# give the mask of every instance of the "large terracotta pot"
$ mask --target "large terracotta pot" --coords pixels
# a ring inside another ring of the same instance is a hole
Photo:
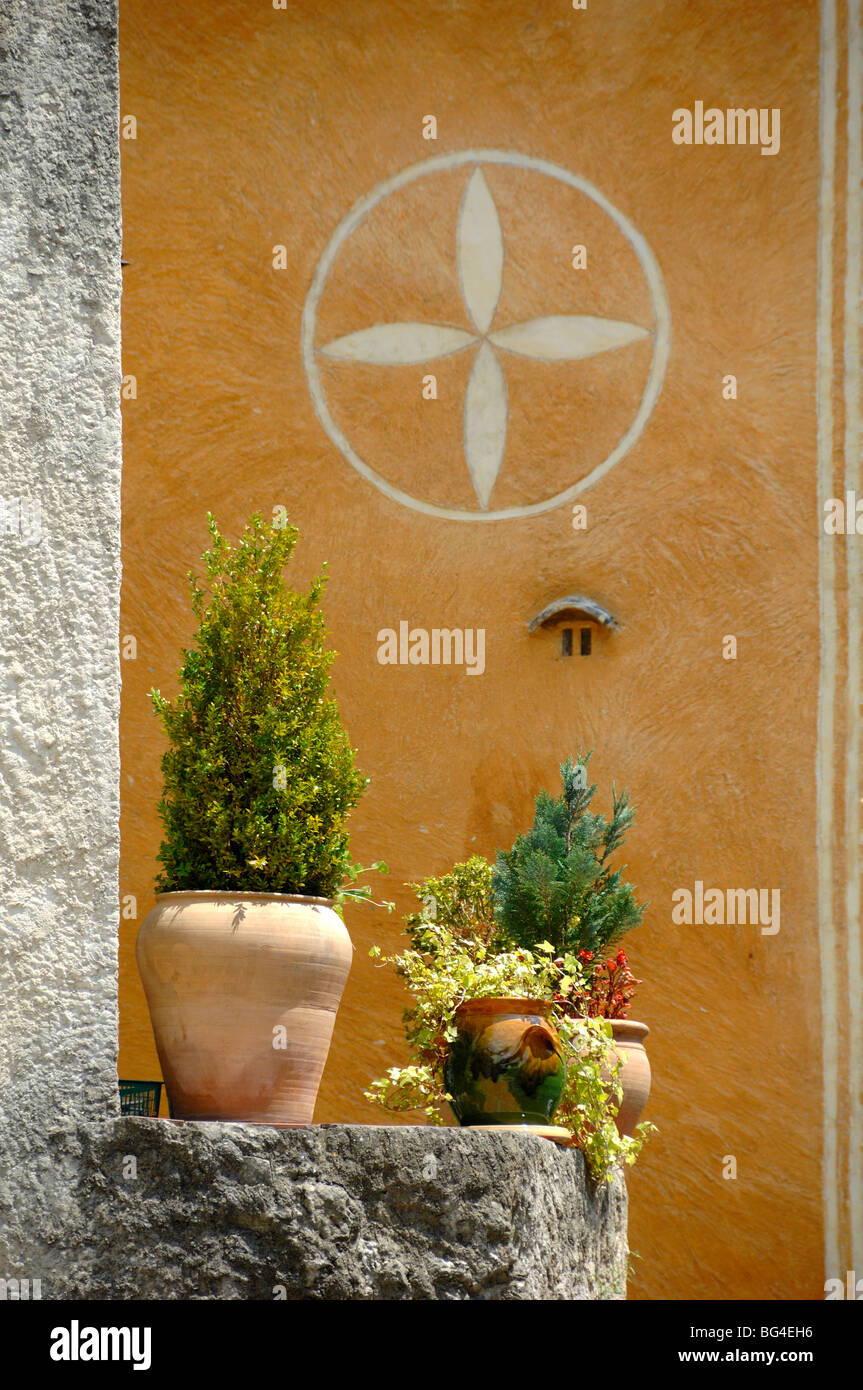
[[[490,998],[464,1001],[453,1015],[458,1032],[450,1047],[445,1069],[445,1082],[457,1120],[464,1126],[548,1126],[562,1093],[566,1077],[562,1045],[550,1018],[551,1002],[532,999]]]
[[[146,995],[173,1118],[234,1121],[292,1127],[310,1124],[338,1008],[351,965],[352,945],[344,924],[326,899],[254,893],[178,892],[160,895],[142,924],[137,941],[137,960]]]
[[[649,1031],[647,1024],[627,1019],[613,1019],[612,1026],[615,1050],[621,1062],[620,1079],[623,1091],[623,1098],[615,1120],[620,1135],[629,1136],[633,1134],[649,1096],[651,1081],[650,1063],[643,1042]]]

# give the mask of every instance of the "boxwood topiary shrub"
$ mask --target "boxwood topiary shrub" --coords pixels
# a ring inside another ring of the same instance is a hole
[[[302,894],[332,897],[346,877],[355,877],[344,823],[368,782],[359,772],[334,699],[327,694],[333,652],[325,650],[325,624],[318,605],[326,577],[323,572],[313,579],[307,594],[287,586],[282,574],[299,537],[296,528],[253,517],[235,547],[222,537],[211,514],[207,514],[212,546],[203,555],[207,585],[188,575],[198,629],[193,647],[183,652],[178,696],[170,701],[155,689],[149,693],[170,742],[161,762],[164,786],[158,810],[164,826],[157,891],[204,890]]]

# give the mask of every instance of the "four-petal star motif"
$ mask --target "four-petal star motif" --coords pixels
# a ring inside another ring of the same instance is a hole
[[[463,439],[467,467],[481,508],[487,511],[505,454],[508,420],[507,384],[498,352],[554,363],[583,359],[618,348],[648,337],[651,330],[631,322],[587,315],[547,315],[519,322],[492,331],[503,283],[504,243],[498,213],[481,166],[476,166],[468,179],[457,220],[456,257],[460,288],[473,330],[419,321],[379,323],[338,338],[317,349],[323,356],[337,361],[389,366],[424,364],[477,346],[465,394]]]

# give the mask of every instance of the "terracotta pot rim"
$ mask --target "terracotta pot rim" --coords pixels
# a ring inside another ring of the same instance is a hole
[[[607,1021],[611,1022],[613,1031],[620,1030],[621,1035],[629,1029],[636,1036],[643,1038],[649,1034],[650,1029],[648,1025],[639,1021],[624,1018],[622,1019],[612,1019]]]
[[[334,901],[330,898],[298,894],[286,894],[222,890],[173,890],[155,895],[156,903],[179,899],[205,899],[225,903],[260,902],[290,902],[332,906]]]
[[[502,1013],[507,1012],[527,1013],[547,1017],[553,1008],[552,1001],[539,999],[510,996],[491,996],[465,1000],[453,1011],[456,1017],[464,1013],[476,1013],[481,1012]]]

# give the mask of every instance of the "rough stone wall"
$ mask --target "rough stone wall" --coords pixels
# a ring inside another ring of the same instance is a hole
[[[0,1210],[0,1273],[38,1276],[37,1253],[63,1222],[64,1177],[54,1173],[44,1144],[52,1127],[116,1113],[117,912],[119,781],[117,724],[119,703],[118,600],[120,573],[120,227],[116,0],[4,0],[0,12],[0,653]]]
[[[596,1188],[586,1180],[582,1155],[529,1136],[409,1126],[324,1126],[288,1131],[220,1123],[181,1124],[157,1120],[127,1118],[54,1132],[50,1146],[51,1172],[66,1175],[70,1196],[63,1234],[41,1269],[43,1299],[459,1299],[463,1300],[625,1298],[627,1259],[627,1197],[622,1177]]]

